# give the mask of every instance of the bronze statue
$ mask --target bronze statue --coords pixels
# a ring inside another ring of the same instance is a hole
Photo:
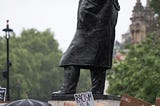
[[[62,57],[60,62],[60,66],[65,68],[64,69],[64,81],[62,86],[60,90],[51,94],[55,95],[59,95],[72,94],[76,93],[76,88],[79,78],[80,73],[80,69],[89,69],[91,73],[91,76],[92,86],[91,90],[93,94],[103,94],[105,82],[106,72],[106,70],[111,68],[112,64],[112,55],[115,36],[115,27],[117,22],[118,12],[120,8],[119,3],[118,5],[118,0],[80,0],[79,3],[78,12],[77,29],[74,37],[69,47]]]

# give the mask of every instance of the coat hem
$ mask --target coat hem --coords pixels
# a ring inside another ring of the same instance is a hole
[[[96,67],[102,67],[107,69],[111,69],[113,67],[110,66],[104,65],[100,66],[100,65],[95,66],[97,65],[86,64],[84,65],[80,64],[82,65],[78,64],[67,64],[63,65],[59,65],[59,67],[72,66],[76,66],[82,69],[90,69],[94,67],[98,68]]]

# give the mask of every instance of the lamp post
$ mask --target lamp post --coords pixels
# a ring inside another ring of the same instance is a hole
[[[20,80],[17,80],[17,87],[16,85],[17,89],[17,96],[19,100],[20,98]]]
[[[7,66],[6,70],[7,84],[7,96],[6,94],[7,97],[6,98],[8,102],[10,99],[10,97],[9,88],[10,90],[9,85],[9,68],[11,64],[9,60],[9,42],[10,36],[10,32],[13,32],[13,30],[9,28],[9,20],[5,21],[7,22],[5,30],[4,28],[3,31],[4,31],[6,35],[5,34],[6,42],[6,55],[7,53],[6,57],[7,55],[6,62],[7,65],[6,68]]]

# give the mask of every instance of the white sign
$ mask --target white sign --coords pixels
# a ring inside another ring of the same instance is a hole
[[[77,102],[78,106],[95,106],[94,102],[94,98],[93,97],[92,92],[86,92],[84,93],[80,93],[74,94],[75,101]]]
[[[0,88],[0,101],[5,101],[6,93],[6,88]]]

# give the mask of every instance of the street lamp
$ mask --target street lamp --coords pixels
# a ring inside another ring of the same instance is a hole
[[[6,55],[7,53],[6,57],[7,55],[6,61],[7,67],[6,65],[7,69],[6,67],[6,72],[7,86],[7,97],[6,98],[8,102],[10,99],[10,97],[9,88],[10,90],[9,85],[9,68],[11,64],[9,60],[9,42],[10,36],[10,32],[13,32],[13,30],[9,28],[9,20],[5,21],[7,22],[5,30],[4,28],[3,31],[4,31],[6,35],[5,34],[6,42]]]

